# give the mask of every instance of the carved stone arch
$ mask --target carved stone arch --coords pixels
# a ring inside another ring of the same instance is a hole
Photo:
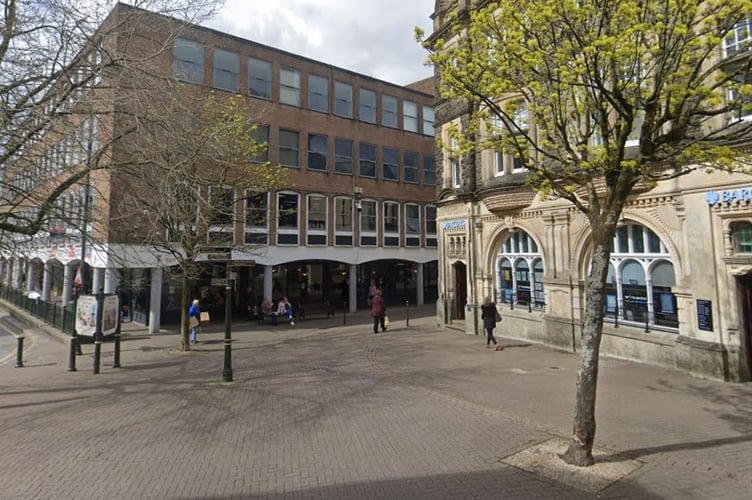
[[[640,225],[654,232],[666,247],[675,270],[675,276],[678,283],[684,275],[682,260],[682,255],[679,251],[676,243],[673,238],[654,223],[642,213],[631,212],[623,215],[623,224],[633,224]],[[591,233],[588,229],[574,247],[576,249],[574,254],[578,259],[574,274],[576,275],[577,279],[585,280],[588,273],[592,242]]]

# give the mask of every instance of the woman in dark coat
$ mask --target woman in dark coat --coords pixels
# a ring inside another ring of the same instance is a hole
[[[483,321],[484,328],[487,333],[487,348],[491,348],[491,344],[492,342],[496,351],[503,350],[502,346],[498,344],[493,334],[493,330],[495,329],[497,320],[497,315],[500,319],[500,314],[499,314],[495,303],[492,303],[490,297],[486,297],[482,306],[481,307],[481,317]]]
[[[377,335],[379,324],[383,333],[386,331],[385,321],[386,311],[385,304],[383,299],[381,290],[377,289],[371,301],[371,309],[373,320],[373,333]]]

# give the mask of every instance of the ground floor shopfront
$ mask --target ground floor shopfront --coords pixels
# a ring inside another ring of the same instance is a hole
[[[260,304],[264,297],[277,301],[286,296],[295,309],[322,310],[325,303],[334,310],[352,312],[368,307],[368,289],[372,281],[381,289],[388,305],[422,305],[427,301],[431,303],[437,299],[438,266],[434,249],[403,249],[388,252],[375,249],[370,251],[298,249],[284,248],[250,252],[232,250],[230,262],[200,261],[201,276],[193,282],[190,295],[200,300],[202,310],[209,311],[213,321],[224,321],[228,271],[230,278],[230,309],[235,318],[247,317],[250,306]],[[80,270],[80,246],[70,244],[68,247],[28,251],[22,256],[4,256],[0,261],[0,281],[10,287],[52,302],[72,303],[81,288],[119,294],[125,318],[148,325],[151,331],[158,331],[161,324],[174,324],[180,320],[181,307],[182,277],[178,267],[167,265],[156,266],[158,259],[143,248],[86,248],[85,268]]]
[[[699,174],[660,185],[651,191],[629,199],[614,240],[607,283],[602,354],[680,369],[704,377],[741,381],[752,379],[752,181],[745,176]],[[481,199],[473,202],[445,200],[439,205],[439,274],[437,311],[440,325],[460,327],[468,334],[483,334],[478,307],[489,296],[498,304],[504,318],[498,334],[578,351],[591,249],[587,220],[564,201],[541,201],[531,195],[523,206],[489,209]]]

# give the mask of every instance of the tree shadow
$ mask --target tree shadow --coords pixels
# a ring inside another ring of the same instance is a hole
[[[638,448],[630,450],[626,450],[616,453],[599,457],[597,461],[601,463],[615,463],[661,453],[668,453],[678,451],[705,449],[721,446],[748,442],[752,441],[752,435],[740,436],[714,439],[702,441],[679,443],[649,447]]]

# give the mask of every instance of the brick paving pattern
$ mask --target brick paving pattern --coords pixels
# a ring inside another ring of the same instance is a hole
[[[92,345],[85,346],[74,373],[68,371],[68,345],[38,325],[27,331],[23,368],[15,369],[13,356],[0,357],[0,442],[3,451],[0,499],[413,499],[748,498],[752,482],[752,385],[703,381],[678,373],[614,359],[602,360],[598,405],[598,447],[615,451],[609,461],[627,457],[644,463],[637,471],[593,495],[501,463],[500,459],[555,436],[566,437],[571,425],[578,356],[504,338],[505,352],[486,351],[483,338],[437,328],[430,306],[411,311],[410,328],[398,311],[389,311],[393,326],[386,334],[372,335],[366,314],[349,315],[347,326],[338,318],[271,327],[245,323],[233,323],[233,384],[220,383],[223,364],[223,325],[211,324],[199,337],[200,342],[191,353],[178,353],[176,332],[147,335],[145,329],[126,323],[120,369],[111,369],[113,344],[105,342],[101,374],[92,375]]]

